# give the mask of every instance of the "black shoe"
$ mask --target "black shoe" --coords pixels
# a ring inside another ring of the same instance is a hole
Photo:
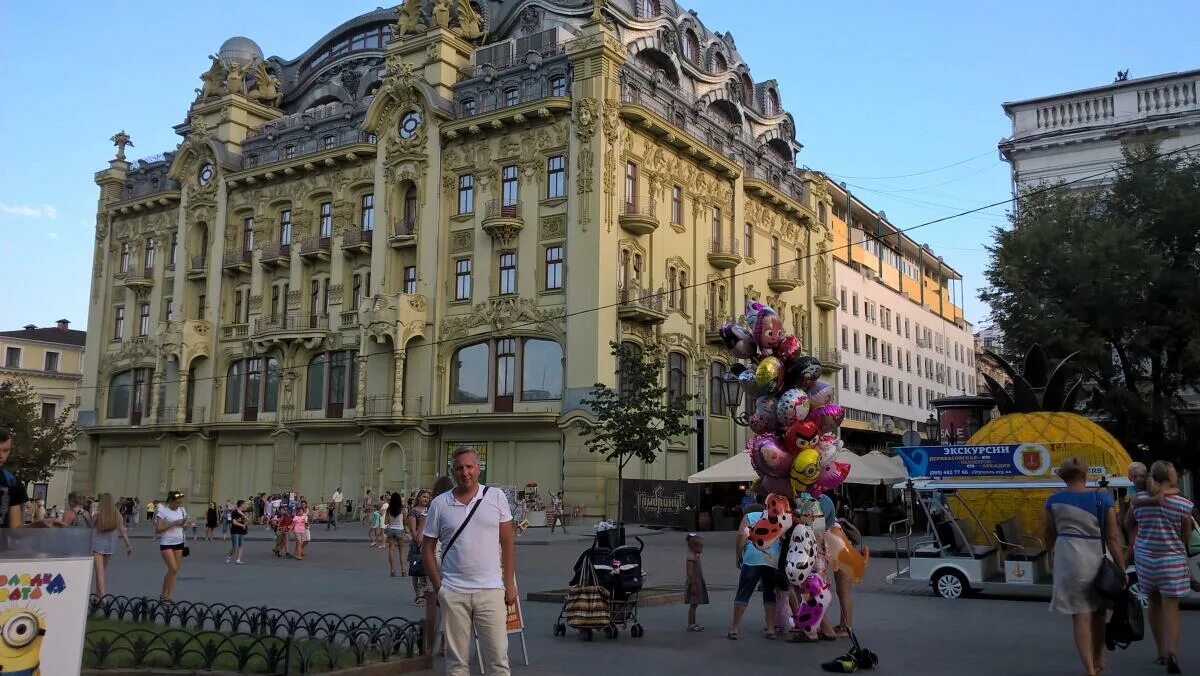
[[[1173,654],[1167,657],[1166,665],[1167,669],[1166,670],[1168,674],[1181,674],[1182,672],[1179,666],[1176,656]]]

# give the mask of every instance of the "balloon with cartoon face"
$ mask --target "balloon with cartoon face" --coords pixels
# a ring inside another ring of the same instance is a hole
[[[793,388],[784,391],[777,401],[777,416],[779,425],[786,428],[798,421],[804,420],[809,412],[809,400],[807,394],[799,388]]]
[[[725,347],[734,356],[740,358],[750,358],[758,355],[758,349],[754,337],[748,328],[732,322],[727,322],[721,326],[718,332]]]
[[[786,363],[789,363],[800,355],[801,347],[800,339],[793,335],[784,335],[775,349],[775,355]]]
[[[778,439],[772,434],[761,434],[751,438],[747,445],[750,453],[752,467],[760,477],[786,477],[792,465],[792,459],[793,455],[780,446]]]
[[[785,442],[784,447],[789,453],[797,454],[805,449],[816,445],[819,432],[817,425],[812,421],[802,420],[791,424],[785,433]]]
[[[755,412],[749,417],[749,427],[757,434],[775,432],[779,425],[777,416],[778,402],[774,396],[760,396],[756,401]]]
[[[807,391],[820,376],[822,367],[820,361],[811,356],[806,355],[797,357],[788,365],[785,380],[788,387],[800,388]]]
[[[807,393],[812,407],[818,407],[823,406],[831,401],[834,390],[830,384],[824,381],[816,380],[807,389]]]
[[[832,490],[842,484],[848,475],[851,467],[848,463],[834,461],[822,465],[817,480],[808,490],[809,494],[816,498],[820,497],[823,492]]]
[[[814,484],[819,477],[819,452],[814,448],[806,448],[796,455],[789,472],[789,477],[793,490],[797,495],[806,491]]]
[[[831,403],[811,409],[808,416],[807,420],[815,422],[822,433],[832,433],[839,427],[844,420],[844,411],[839,405]]]
[[[755,340],[761,352],[768,353],[778,347],[783,338],[783,325],[781,317],[772,309],[764,306],[755,316],[754,321],[751,325],[751,330]]]

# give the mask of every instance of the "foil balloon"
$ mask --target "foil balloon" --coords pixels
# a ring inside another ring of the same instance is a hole
[[[788,386],[807,390],[820,377],[822,365],[815,357],[805,355],[797,357],[789,363],[785,377]]]
[[[781,358],[785,363],[789,363],[799,355],[801,348],[800,340],[795,335],[785,335],[775,349],[775,355]]]
[[[808,395],[802,390],[798,388],[787,389],[777,400],[777,414],[778,424],[783,427],[788,427],[796,422],[805,420],[810,410]]]
[[[763,434],[753,438],[754,445],[750,452],[752,466],[760,477],[771,476],[782,478],[787,477],[793,463],[793,454],[788,453],[780,446],[776,437],[770,434]]]
[[[828,585],[820,575],[809,575],[798,590],[807,597],[800,604],[793,617],[796,630],[809,634],[815,632],[819,627],[826,610],[832,601],[832,594]]]
[[[801,523],[796,525],[791,531],[787,539],[788,545],[784,558],[783,572],[789,583],[794,586],[799,587],[812,572],[816,559],[816,541],[814,532],[810,526]]]
[[[733,356],[741,358],[750,358],[756,356],[758,351],[752,333],[748,328],[732,322],[727,322],[719,328],[719,335],[725,347]]]
[[[788,476],[794,493],[798,495],[807,491],[816,481],[819,477],[820,470],[819,463],[819,452],[813,448],[808,448],[795,455]]]
[[[805,449],[813,447],[818,438],[819,431],[816,423],[806,420],[801,420],[789,426],[785,434],[785,449],[791,453],[796,454]]]
[[[764,513],[750,530],[749,539],[760,551],[767,552],[792,525],[792,510],[790,498],[775,494],[770,494],[767,498]]]
[[[783,336],[783,323],[779,315],[771,308],[757,303],[753,303],[747,315],[747,322],[761,354],[770,354],[781,343]]]
[[[823,406],[831,401],[834,389],[830,384],[824,381],[816,380],[808,387],[807,392],[812,407],[816,407]]]
[[[808,488],[808,493],[815,498],[819,498],[823,492],[832,490],[842,484],[848,475],[851,467],[848,463],[834,461],[821,466],[816,482]]]
[[[817,439],[815,444],[820,454],[820,464],[823,467],[835,461],[838,453],[841,449],[842,445],[841,441],[832,435],[822,434]]]
[[[817,407],[810,410],[807,420],[815,422],[822,433],[831,433],[839,427],[844,419],[844,413],[841,407],[836,404],[825,404],[827,405]]]
[[[827,560],[835,572],[841,572],[853,583],[859,583],[862,579],[866,569],[870,553],[868,548],[864,546],[862,553],[853,546],[841,528],[833,528],[825,531],[823,537],[826,549]]]
[[[770,388],[776,387],[780,383],[784,368],[782,362],[777,358],[773,356],[768,356],[761,360],[758,365],[755,372],[755,382],[759,387]]]
[[[779,425],[777,416],[778,402],[775,397],[767,396],[760,396],[756,401],[755,412],[749,417],[748,426],[757,434],[761,434],[775,431]]]

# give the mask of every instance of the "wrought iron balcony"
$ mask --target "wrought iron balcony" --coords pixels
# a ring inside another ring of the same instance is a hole
[[[632,201],[627,201],[623,203],[621,212],[618,217],[618,222],[622,228],[634,235],[644,235],[653,233],[658,227],[659,223],[656,211],[656,204],[653,198],[640,200],[636,198]]]
[[[802,284],[802,277],[799,263],[793,261],[792,263],[776,264],[771,266],[768,273],[768,286],[772,291],[779,292],[783,292],[792,290]]]
[[[307,261],[329,261],[332,241],[331,236],[312,235],[304,238],[298,242],[299,252],[301,258]]]
[[[264,343],[263,347],[271,343],[298,340],[306,340],[325,337],[329,332],[329,316],[325,314],[285,314],[257,318],[253,324],[251,335],[252,340]]]
[[[394,224],[389,240],[389,244],[392,248],[399,249],[415,246],[417,225],[415,217],[407,217],[400,222]]]
[[[843,365],[839,349],[834,348],[820,348],[811,350],[810,354],[821,362],[822,367],[824,372],[832,372],[840,370]]]
[[[233,274],[249,272],[253,254],[252,250],[247,249],[245,250],[226,250],[224,256],[223,267],[225,271]]]
[[[492,200],[487,203],[481,226],[496,242],[505,247],[514,246],[524,224],[521,213],[521,207],[520,202],[506,203],[502,200]]]
[[[371,248],[374,230],[365,230],[356,227],[345,230],[342,234],[342,250],[346,253],[365,253],[369,252]]]
[[[741,257],[738,252],[738,243],[735,237],[728,239],[711,239],[708,260],[711,265],[719,269],[730,269],[741,263]]]
[[[290,266],[291,243],[270,243],[264,245],[261,250],[262,252],[260,260],[262,265],[267,268],[274,267],[283,267]]]
[[[131,267],[125,274],[123,281],[124,286],[133,290],[140,296],[144,294],[154,285],[153,268],[135,268]]]
[[[706,310],[705,315],[705,339],[707,344],[722,345],[723,341],[720,335],[720,328],[727,322],[732,321],[732,317],[725,316],[715,313],[711,310]]]
[[[667,318],[668,314],[664,307],[664,302],[666,291],[660,288],[657,292],[650,289],[644,289],[631,285],[626,287],[618,287],[618,317],[623,320],[656,324],[663,322]]]

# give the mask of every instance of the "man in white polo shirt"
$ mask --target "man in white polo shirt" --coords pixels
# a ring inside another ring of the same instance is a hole
[[[423,562],[445,618],[446,672],[447,676],[468,676],[470,672],[470,650],[473,633],[478,637],[484,672],[488,676],[508,676],[507,606],[516,602],[515,563],[513,520],[504,491],[479,484],[479,458],[474,450],[462,446],[452,456],[452,474],[457,484],[455,488],[434,498],[430,503],[422,544]],[[435,554],[438,543],[442,546],[440,567]]]

